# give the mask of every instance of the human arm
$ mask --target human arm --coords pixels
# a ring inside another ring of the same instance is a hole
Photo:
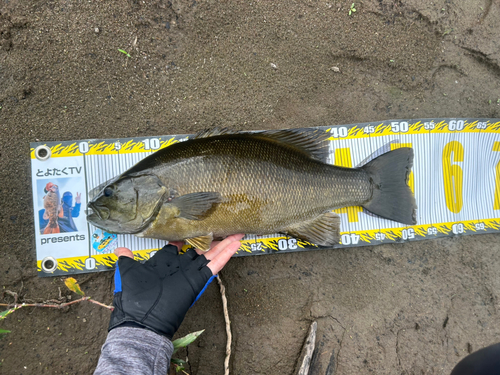
[[[117,248],[114,253],[119,257],[117,270],[115,274],[115,295],[113,304],[115,308],[110,319],[108,338],[103,346],[98,365],[94,374],[165,374],[168,368],[173,350],[171,339],[181,323],[186,313],[210,277],[218,273],[240,246],[240,240],[244,235],[233,235],[214,245],[209,251],[201,255],[192,250],[183,255],[178,255],[178,246],[182,244],[168,245],[143,264],[134,261],[132,252],[125,248]]]
[[[81,193],[78,193],[77,191],[75,198],[75,204],[73,208],[72,207],[71,215],[74,219],[75,218],[79,217],[81,206]]]

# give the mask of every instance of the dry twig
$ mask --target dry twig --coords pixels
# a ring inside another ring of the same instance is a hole
[[[227,341],[226,348],[226,357],[224,363],[224,371],[225,369],[224,375],[229,375],[229,363],[231,352],[231,346],[232,336],[231,332],[229,314],[228,316],[227,299],[225,293],[225,288],[219,275],[217,276],[217,280],[219,284],[222,299],[224,316],[226,324]]]
[[[10,309],[18,309],[24,307],[45,307],[61,309],[68,306],[84,301],[88,301],[98,305],[106,308],[112,311],[114,309],[113,306],[109,306],[100,302],[94,300],[89,297],[83,297],[79,299],[70,302],[53,304],[45,303],[23,303],[21,304],[17,303],[17,293],[7,290],[4,292],[14,297],[14,303],[8,304],[0,303],[0,306],[9,308]],[[55,301],[54,299],[50,301]]]

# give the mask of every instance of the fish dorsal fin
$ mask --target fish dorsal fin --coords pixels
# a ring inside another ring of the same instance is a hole
[[[221,199],[221,195],[216,192],[200,192],[183,195],[175,199],[170,203],[177,207],[179,211],[178,216],[190,220],[199,220],[208,214],[214,204],[217,204]]]
[[[326,162],[329,155],[328,138],[331,136],[326,131],[318,129],[311,130],[301,129],[286,129],[288,130],[267,131],[260,133],[256,133],[256,135],[266,137],[288,145],[301,152],[305,153],[311,157],[322,162]]]
[[[208,251],[210,249],[210,245],[212,242],[213,238],[213,234],[209,233],[208,235],[200,236],[192,238],[186,239],[186,242],[197,249],[204,251]]]
[[[232,130],[227,128],[219,128],[215,127],[217,128],[203,130],[197,133],[192,139],[206,138],[221,135],[229,134],[233,134],[236,132]]]
[[[247,134],[258,137],[262,137],[274,140],[287,145],[298,151],[302,152],[315,159],[326,163],[329,155],[328,139],[330,135],[329,133],[323,130],[317,129],[312,130],[308,129],[288,129],[284,130],[275,130],[252,133]],[[198,133],[193,139],[206,138],[215,136],[240,133],[239,132],[226,128],[215,128],[213,129],[207,129]]]
[[[286,233],[293,236],[310,242],[317,245],[326,246],[334,246],[339,244],[340,236],[340,216],[333,212],[327,212],[311,220],[293,225],[286,229]]]

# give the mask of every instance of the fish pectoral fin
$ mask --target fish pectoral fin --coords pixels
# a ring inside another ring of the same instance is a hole
[[[324,246],[333,246],[339,244],[340,236],[340,216],[333,212],[327,212],[311,220],[294,225],[286,229],[286,233],[290,235],[310,242],[317,245]]]
[[[204,251],[208,251],[213,240],[213,235],[211,232],[210,234],[202,236],[186,239],[186,242],[197,249]]]
[[[199,192],[183,195],[175,199],[171,202],[179,209],[179,215],[177,216],[190,220],[199,220],[208,214],[214,205],[221,201],[221,195],[216,192]]]

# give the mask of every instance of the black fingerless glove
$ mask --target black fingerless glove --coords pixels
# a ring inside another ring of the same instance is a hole
[[[143,264],[139,263],[128,257],[122,256],[118,259],[115,275],[115,292],[113,304],[114,308],[110,319],[109,330],[122,325],[144,327],[171,339],[183,320],[187,311],[212,275],[212,271],[206,266],[209,262],[204,255],[198,255],[194,250],[190,250],[185,254],[179,256],[177,246],[167,245]]]

